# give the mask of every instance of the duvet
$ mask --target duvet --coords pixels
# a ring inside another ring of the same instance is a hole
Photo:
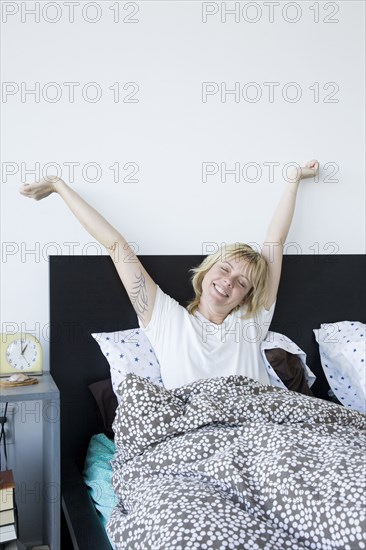
[[[122,398],[114,423],[116,451],[113,461],[113,486],[120,500],[110,516],[107,530],[117,549],[139,550],[232,549],[334,549],[350,550],[366,548],[365,527],[365,416],[336,404],[258,383],[245,377],[233,376],[199,381],[175,390],[167,390],[135,375],[128,375],[119,390]]]

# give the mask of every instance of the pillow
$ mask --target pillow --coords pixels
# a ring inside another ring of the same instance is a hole
[[[306,395],[313,396],[305,377],[305,373],[302,362],[299,356],[289,352],[281,348],[273,348],[271,349],[266,349],[265,354],[268,361],[281,380],[289,390],[298,392]]]
[[[330,387],[340,403],[349,408],[357,410],[366,414],[366,404],[365,349],[365,333],[366,325],[360,322],[354,321],[343,321],[335,323],[321,324],[320,329],[313,330],[317,343],[318,341],[321,362]]]
[[[123,382],[127,374],[131,373],[147,379],[154,384],[162,386],[163,385],[160,373],[160,366],[153,349],[147,337],[143,331],[137,328],[110,333],[92,333],[93,337],[99,345],[110,366],[111,378],[113,390],[119,403],[121,400],[118,390],[119,385]]]
[[[317,378],[307,365],[305,352],[286,336],[276,332],[268,331],[266,338],[262,341],[260,351],[270,379],[270,384],[276,386],[299,392],[308,395],[312,395],[310,388]]]
[[[112,387],[111,378],[110,378],[96,382],[88,386],[96,401],[98,406],[98,409],[102,418],[105,434],[111,437],[115,436],[112,427],[116,410],[118,404],[117,399]]]

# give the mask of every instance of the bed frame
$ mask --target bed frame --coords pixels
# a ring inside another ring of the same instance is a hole
[[[97,415],[95,401],[87,385],[109,377],[109,367],[97,344],[90,334],[94,332],[109,332],[137,327],[137,318],[109,256],[50,256],[50,365],[51,373],[60,390],[61,410],[62,509],[73,548],[81,550],[102,550],[111,548],[82,479],[81,473],[88,444],[92,435],[103,430]],[[343,255],[325,256],[307,255],[297,256],[288,255],[284,257],[283,269],[275,313],[270,329],[284,334],[297,343],[307,354],[307,363],[318,378],[312,389],[316,397],[328,399],[328,385],[321,367],[318,348],[312,331],[323,323],[350,320],[365,322],[366,312],[365,282],[366,278],[365,255]],[[203,256],[139,256],[140,260],[159,286],[183,305],[192,298],[189,269],[199,264]],[[68,548],[63,541],[62,548]]]

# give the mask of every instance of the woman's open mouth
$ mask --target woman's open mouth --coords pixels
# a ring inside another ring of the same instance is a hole
[[[217,283],[213,283],[213,285],[216,291],[221,295],[225,297],[229,297],[227,293],[225,291],[221,286],[216,284]]]

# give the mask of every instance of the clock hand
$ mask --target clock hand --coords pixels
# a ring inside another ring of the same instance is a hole
[[[28,345],[28,343],[27,343],[24,348],[24,349],[21,350],[21,355],[23,355]]]

